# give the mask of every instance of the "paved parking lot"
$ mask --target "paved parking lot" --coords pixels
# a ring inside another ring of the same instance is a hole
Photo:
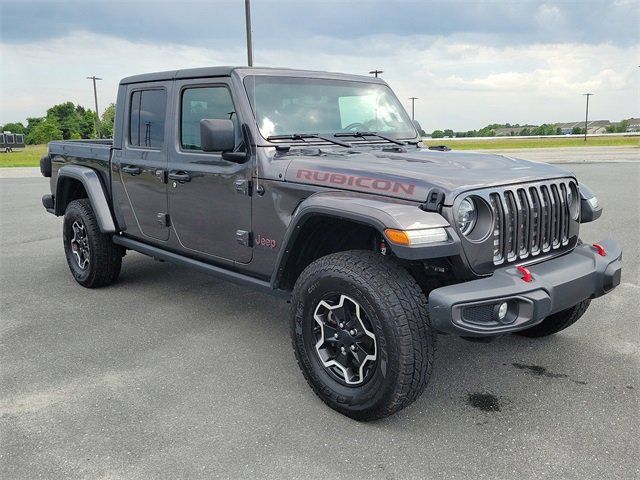
[[[309,389],[295,364],[288,333],[286,304],[273,298],[135,253],[126,256],[119,284],[93,291],[78,287],[69,274],[61,245],[61,221],[43,211],[39,199],[49,186],[44,178],[0,178],[1,307],[0,334],[0,478],[33,478],[339,478],[612,478],[637,478],[640,474],[639,355],[639,301],[640,163],[566,165],[593,189],[606,207],[600,221],[583,227],[583,239],[592,242],[613,235],[626,251],[622,285],[605,299],[596,300],[578,324],[555,336],[539,340],[508,336],[489,344],[476,344],[452,337],[440,337],[434,374],[427,391],[415,404],[394,417],[368,424],[354,422],[328,409]]]

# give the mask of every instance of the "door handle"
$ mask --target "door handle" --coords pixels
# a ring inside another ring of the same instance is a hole
[[[172,171],[168,173],[168,178],[171,180],[178,181],[176,182],[183,183],[188,182],[191,180],[191,176],[188,172],[180,171]]]
[[[133,176],[139,175],[142,171],[142,169],[138,167],[132,166],[126,166],[121,168],[121,171],[125,173],[129,174]]]

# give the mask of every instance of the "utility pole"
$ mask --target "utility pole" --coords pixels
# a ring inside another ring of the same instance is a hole
[[[246,28],[247,46],[248,66],[253,66],[253,59],[252,42],[251,23],[250,0],[245,0],[245,12]]]
[[[587,139],[587,133],[588,119],[589,101],[589,97],[595,95],[592,93],[585,93],[584,96],[586,96],[586,106],[585,123],[585,127],[584,140],[586,143]]]
[[[96,80],[101,80],[103,79],[98,77],[94,76],[86,77],[87,79],[91,79],[93,82],[94,97],[95,103],[95,111],[96,115],[95,122],[96,134],[99,139],[100,137],[100,133],[99,128],[100,126],[99,121],[98,102],[97,97]]]
[[[417,98],[419,97],[409,97],[412,103],[412,120],[415,120],[415,100],[419,99]]]
[[[372,74],[377,78],[379,74],[384,73],[382,72],[384,71],[380,70],[375,69],[377,70],[373,70],[368,73],[371,74]]]

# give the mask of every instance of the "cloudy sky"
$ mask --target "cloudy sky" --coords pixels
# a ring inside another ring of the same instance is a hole
[[[416,117],[428,132],[435,128],[474,129],[489,123],[534,123],[578,120],[584,116],[584,92],[596,93],[590,103],[591,118],[617,120],[640,114],[640,0],[559,1],[551,2],[520,0],[506,1],[280,0],[252,0],[254,64],[325,70],[364,74],[375,68],[384,70],[384,77],[408,108],[410,96],[417,96]],[[88,75],[103,76],[98,92],[101,110],[115,99],[119,78],[142,72],[211,65],[243,65],[246,61],[243,0],[189,0],[69,1],[0,0],[0,124],[43,115],[50,105],[68,100],[92,107],[93,95]]]

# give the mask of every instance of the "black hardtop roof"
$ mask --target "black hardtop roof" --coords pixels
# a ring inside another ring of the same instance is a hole
[[[250,74],[303,76],[308,77],[318,76],[324,78],[329,78],[350,80],[367,81],[377,83],[384,83],[381,79],[367,76],[318,71],[305,70],[282,68],[258,67],[236,66],[216,66],[214,67],[206,67],[176,70],[141,74],[127,77],[121,80],[120,84],[126,84],[181,79],[215,77],[230,76],[233,71],[237,70],[246,75]]]

